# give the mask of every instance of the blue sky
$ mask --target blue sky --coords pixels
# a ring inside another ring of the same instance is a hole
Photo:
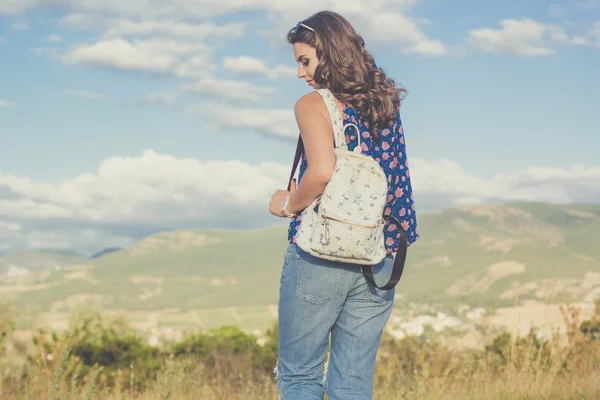
[[[402,110],[418,210],[426,211],[466,204],[495,201],[536,200],[567,203],[600,200],[599,128],[600,92],[600,1],[512,1],[494,2],[422,0],[376,1],[371,7],[359,1],[329,2],[252,0],[245,3],[200,1],[190,8],[184,1],[165,2],[142,0],[119,2],[12,0],[0,2],[0,251],[26,247],[69,247],[90,251],[110,245],[127,245],[154,231],[198,227],[256,227],[282,222],[267,214],[268,200],[273,190],[284,187],[295,144],[296,127],[292,110],[295,101],[311,89],[297,77],[291,48],[284,41],[286,31],[298,21],[323,8],[340,12],[353,23],[384,70],[409,91]]]

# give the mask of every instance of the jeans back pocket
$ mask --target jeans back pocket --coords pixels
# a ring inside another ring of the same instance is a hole
[[[342,291],[345,268],[340,264],[330,261],[321,259],[299,250],[297,257],[297,296],[311,303],[318,304],[342,298]]]

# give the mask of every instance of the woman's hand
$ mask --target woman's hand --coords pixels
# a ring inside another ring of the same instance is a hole
[[[281,204],[283,200],[287,197],[291,197],[295,193],[296,189],[296,181],[295,179],[291,181],[290,190],[278,190],[272,195],[270,203],[269,208],[270,213],[276,216],[281,217],[286,217],[281,211]],[[288,205],[287,210],[288,212],[292,213]]]
[[[307,167],[302,178],[302,184],[296,191],[296,181],[291,182],[290,191],[284,190],[279,190],[272,196],[269,210],[274,216],[285,217],[281,212],[281,202],[289,195],[290,200],[286,209],[291,214],[301,212],[323,193],[334,171],[336,161],[334,149],[334,136],[327,107],[320,94],[316,92],[311,92],[298,100],[294,108],[297,122],[304,145],[306,155]]]

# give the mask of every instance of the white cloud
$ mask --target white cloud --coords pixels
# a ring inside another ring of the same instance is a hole
[[[236,22],[220,25],[210,21],[206,21],[202,18],[190,18],[190,16],[184,16],[177,19],[183,19],[189,22],[183,22],[164,16],[150,17],[140,14],[133,17],[117,13],[113,14],[89,12],[71,12],[60,18],[60,24],[67,28],[81,30],[102,30],[101,39],[107,39],[133,37],[138,38],[158,36],[159,37],[175,39],[187,39],[196,41],[203,40],[210,37],[214,39],[219,38],[242,38],[246,33],[247,23]]]
[[[100,41],[91,45],[83,45],[78,47],[73,50],[63,58],[66,63],[82,63],[94,65],[110,66],[118,69],[129,70],[144,70],[165,72],[172,69],[177,61],[177,57],[166,49],[164,50],[157,46],[144,45],[144,43],[133,44],[123,39],[116,39]]]
[[[199,94],[214,98],[223,101],[241,103],[257,103],[262,101],[264,96],[275,93],[275,88],[265,87],[258,86],[247,82],[226,80],[219,80],[211,78],[205,78],[194,83],[190,83],[182,85],[182,90]]]
[[[421,29],[413,19],[402,12],[394,12],[390,10],[381,9],[366,20],[366,24],[365,41],[371,40],[389,44],[400,44],[403,51],[409,53],[415,53],[434,56],[447,54],[447,50],[445,46],[440,40],[430,39]],[[371,14],[367,9],[366,11],[367,15]],[[364,7],[369,8],[368,2]]]
[[[600,22],[596,22],[592,27],[589,32],[588,35],[592,44],[600,47]]]
[[[16,106],[16,104],[7,100],[0,99],[0,108],[15,108]]]
[[[54,59],[60,59],[60,55],[56,48],[52,47],[37,47],[32,50],[34,54],[40,55],[44,55],[49,58]]]
[[[0,221],[0,250],[9,251],[13,249],[39,248],[74,249],[90,255],[96,252],[102,248],[119,247],[128,247],[135,243],[135,239],[129,236],[125,236],[92,228],[74,228],[66,224],[56,231],[50,230],[43,227],[36,228],[34,225],[29,225],[25,230],[20,224],[1,223],[4,221]],[[20,227],[18,229],[11,229],[11,225]]]
[[[444,159],[432,163],[415,157],[410,163],[412,177],[416,192],[431,193],[456,199],[463,199],[474,198],[483,201],[539,201],[557,203],[586,202],[597,202],[600,197],[600,166],[587,166],[574,165],[567,169],[539,166],[531,166],[517,172],[509,174],[499,174],[488,180],[481,178],[470,172],[463,169],[459,164],[452,160]]]
[[[0,220],[0,231],[4,230],[14,232],[20,231],[22,228],[21,224],[15,223],[10,223],[6,221]]]
[[[521,55],[547,55],[555,53],[553,49],[544,43],[545,25],[528,19],[518,21],[516,20],[501,20],[502,29],[478,29],[469,31],[470,43],[474,46],[486,52],[500,52],[515,53]]]
[[[12,29],[18,31],[25,31],[30,29],[30,27],[28,23],[24,22],[16,22],[11,25],[11,27]]]
[[[204,162],[194,159],[179,159],[148,150],[136,157],[113,157],[103,162],[96,171],[55,184],[0,173],[0,221],[4,221],[0,229],[0,236],[11,236],[13,246],[31,244],[32,237],[54,242],[54,247],[85,247],[92,250],[137,239],[154,231],[209,226],[260,226],[274,221],[268,213],[268,201],[273,191],[285,185],[286,175],[285,166],[269,162],[253,165],[238,161],[222,161]],[[81,232],[88,232],[88,237],[82,236]]]
[[[273,192],[286,186],[290,165],[268,162],[253,164],[233,160],[205,162],[191,158],[181,159],[147,150],[140,155],[128,157],[113,157],[102,162],[97,170],[57,183],[52,183],[0,173],[0,242],[9,243],[11,247],[28,246],[71,247],[93,251],[106,247],[127,245],[151,233],[165,230],[210,227],[258,227],[283,221],[268,214],[268,202]],[[417,212],[435,208],[439,209],[484,201],[542,201],[562,203],[599,201],[600,195],[600,166],[574,166],[564,169],[539,166],[531,166],[519,172],[483,179],[468,171],[452,160],[429,161],[414,157],[410,162]]]
[[[575,45],[600,47],[600,22],[595,22],[597,23],[593,24],[585,34],[574,35],[571,42]]]
[[[237,0],[216,2],[212,0],[200,0],[193,2],[186,0],[175,0],[165,4],[157,4],[154,0],[102,1],[75,0],[67,2],[60,0],[26,0],[22,2],[14,0],[7,0],[11,3],[3,4],[0,12],[19,13],[43,5],[52,5],[70,14],[64,22],[72,26],[86,27],[85,21],[93,19],[95,23],[102,25],[108,20],[114,21],[123,19],[107,31],[109,36],[120,37],[127,34],[146,34],[151,31],[186,37],[194,32],[199,32],[200,36],[213,29],[210,25],[196,25],[186,22],[172,22],[181,20],[203,22],[219,16],[251,11],[264,13],[265,17],[260,27],[274,34],[282,40],[285,32],[301,18],[305,18],[317,9],[327,9],[339,12],[348,18],[356,21],[356,25],[368,41],[388,43],[397,43],[399,50],[430,55],[444,54],[446,50],[441,41],[429,38],[421,28],[422,22],[408,14],[419,2],[415,0],[397,1],[378,0],[367,3],[361,0],[328,0],[324,2],[320,0]],[[215,30],[241,32],[242,26],[220,27]],[[269,22],[268,26],[264,26],[264,22]],[[141,21],[133,22],[134,18]]]
[[[286,32],[296,24],[300,18],[305,18],[314,12],[316,8],[332,10],[341,14],[348,19],[365,40],[367,47],[372,43],[380,43],[393,45],[392,51],[421,54],[431,56],[436,56],[446,54],[447,50],[444,44],[439,40],[430,38],[423,30],[421,26],[430,24],[410,15],[410,11],[420,1],[399,1],[391,2],[383,0],[368,2],[356,0],[352,1],[333,1],[326,6],[315,0],[313,5],[308,1],[299,1],[281,2],[276,6],[266,8],[269,12],[267,19],[272,23],[261,30],[264,38],[271,40],[275,44],[282,44]]]
[[[2,0],[0,3],[0,15],[13,15],[21,13],[37,5],[39,0]]]
[[[245,24],[239,23],[234,23],[223,25],[218,25],[212,22],[193,24],[185,22],[177,22],[173,20],[155,20],[135,21],[123,19],[117,21],[110,26],[105,33],[104,37],[108,38],[134,36],[139,37],[139,36],[158,35],[170,37],[177,37],[198,40],[202,40],[210,36],[218,37],[223,36],[237,38],[245,36]]]
[[[53,34],[45,37],[44,36],[44,41],[53,43],[57,43],[62,41],[61,35]]]
[[[166,39],[153,38],[146,40],[136,40],[130,41],[119,38],[102,40],[90,45],[82,45],[75,48],[62,58],[64,62],[70,64],[80,63],[84,64],[108,67],[124,70],[163,73],[185,76],[202,76],[208,68],[206,61],[211,57],[211,49],[202,42],[184,42]]]
[[[194,80],[181,86],[182,90],[196,93],[232,103],[257,103],[274,93],[274,89],[232,80],[222,80],[215,76],[219,68],[213,61],[213,53],[228,40],[244,37],[247,30],[259,31],[267,29],[282,42],[287,29],[296,23],[299,15],[304,18],[314,11],[315,7],[325,5],[314,0],[293,0],[282,2],[271,0],[235,0],[227,2],[174,0],[168,4],[156,4],[154,0],[108,1],[101,2],[84,0],[31,0],[17,7],[11,3],[12,14],[29,11],[43,5],[64,13],[60,23],[67,28],[102,32],[95,38],[77,42],[67,50],[51,48],[36,48],[34,52],[58,59],[69,65],[84,65]],[[390,4],[385,0],[377,0],[369,5],[358,0],[339,1],[331,0],[325,8],[337,11],[348,17],[368,41],[397,44],[396,48],[409,52],[428,54],[443,54],[446,50],[441,42],[431,39],[420,29],[425,23],[407,15],[418,0],[403,0]],[[296,68],[281,64],[267,65],[264,61],[249,55],[223,58],[223,68],[239,76],[268,76],[271,80],[297,76]],[[268,135],[279,137],[296,136],[295,122],[284,113],[267,114],[276,118],[276,127],[263,129],[269,122],[262,116],[252,118],[251,126]],[[263,16],[257,21],[245,19],[241,22],[217,23],[211,20],[217,16],[229,15],[253,10],[262,12]],[[133,106],[148,107],[169,104],[169,100],[156,97],[138,100]],[[216,127],[231,126],[232,122],[223,122],[219,113]],[[50,35],[45,40],[55,42],[62,39],[57,35]]]
[[[104,14],[92,13],[71,12],[67,14],[60,19],[60,24],[71,29],[84,30],[91,30],[108,29],[110,25],[114,25],[118,22],[118,18],[114,17],[109,17]]]
[[[108,100],[111,98],[103,94],[94,92],[79,90],[66,90],[62,93],[76,97],[84,99],[97,100]]]
[[[223,104],[218,104],[206,102],[191,104],[188,108],[189,113],[201,115],[215,122],[206,126],[207,129],[216,130],[248,130],[265,136],[287,140],[298,138],[298,132],[294,114],[292,110],[286,109],[273,109],[239,108],[230,106]]]
[[[210,76],[217,68],[217,66],[211,62],[212,58],[212,53],[201,53],[190,57],[178,65],[173,72],[176,76],[187,78],[202,78]]]
[[[585,36],[578,35],[573,37],[573,44],[576,45],[592,45],[592,42],[589,38]]]
[[[286,65],[278,65],[273,67],[269,67],[262,61],[254,57],[243,55],[236,57],[225,57],[223,60],[223,67],[234,72],[235,74],[242,75],[265,75],[273,79],[277,79],[297,76],[297,71],[296,69]]]
[[[213,217],[213,208],[231,204],[258,204],[266,193],[281,176],[278,165],[268,162],[253,166],[239,161],[222,161],[204,162],[194,159],[181,159],[147,150],[142,155],[131,157],[113,157],[104,161],[94,173],[87,173],[58,184],[38,182],[25,178],[0,173],[0,187],[4,186],[11,194],[0,201],[0,213],[27,218],[73,218],[99,222],[114,223],[126,220],[139,221],[183,216],[189,213],[202,217]],[[178,207],[159,216],[154,214],[154,206],[167,205]]]
[[[175,100],[176,95],[171,93],[157,92],[150,94],[146,97],[137,101],[135,104],[137,108],[148,108],[165,106],[171,103]]]
[[[545,56],[555,54],[555,45],[560,44],[577,44],[577,38],[570,38],[563,27],[549,24],[545,24],[526,18],[519,19],[521,20],[511,19],[500,20],[501,29],[495,29],[488,28],[480,29],[476,29],[469,31],[469,38],[468,42],[474,47],[485,52],[496,53],[511,53],[523,56]]]

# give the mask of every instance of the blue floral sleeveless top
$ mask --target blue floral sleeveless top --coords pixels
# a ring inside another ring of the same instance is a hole
[[[368,130],[368,124],[363,122],[354,108],[347,104],[342,104],[343,124],[353,123],[360,127],[361,141],[361,146],[364,154],[373,157],[382,167],[388,179],[388,196],[386,206],[384,210],[384,215],[393,215],[401,224],[407,237],[409,246],[419,238],[410,173],[407,160],[404,135],[400,114],[399,112],[396,119],[387,129],[380,130],[380,142],[374,141],[371,137]],[[384,232],[386,249],[387,253],[395,252],[399,247],[400,231],[394,223],[390,222]],[[301,221],[301,214],[297,213],[291,220],[288,230],[288,242],[294,243],[298,227]],[[356,129],[352,126],[348,126],[345,132],[346,142],[349,150],[353,150],[358,144]],[[306,154],[302,153],[298,179],[299,185],[307,166]]]

